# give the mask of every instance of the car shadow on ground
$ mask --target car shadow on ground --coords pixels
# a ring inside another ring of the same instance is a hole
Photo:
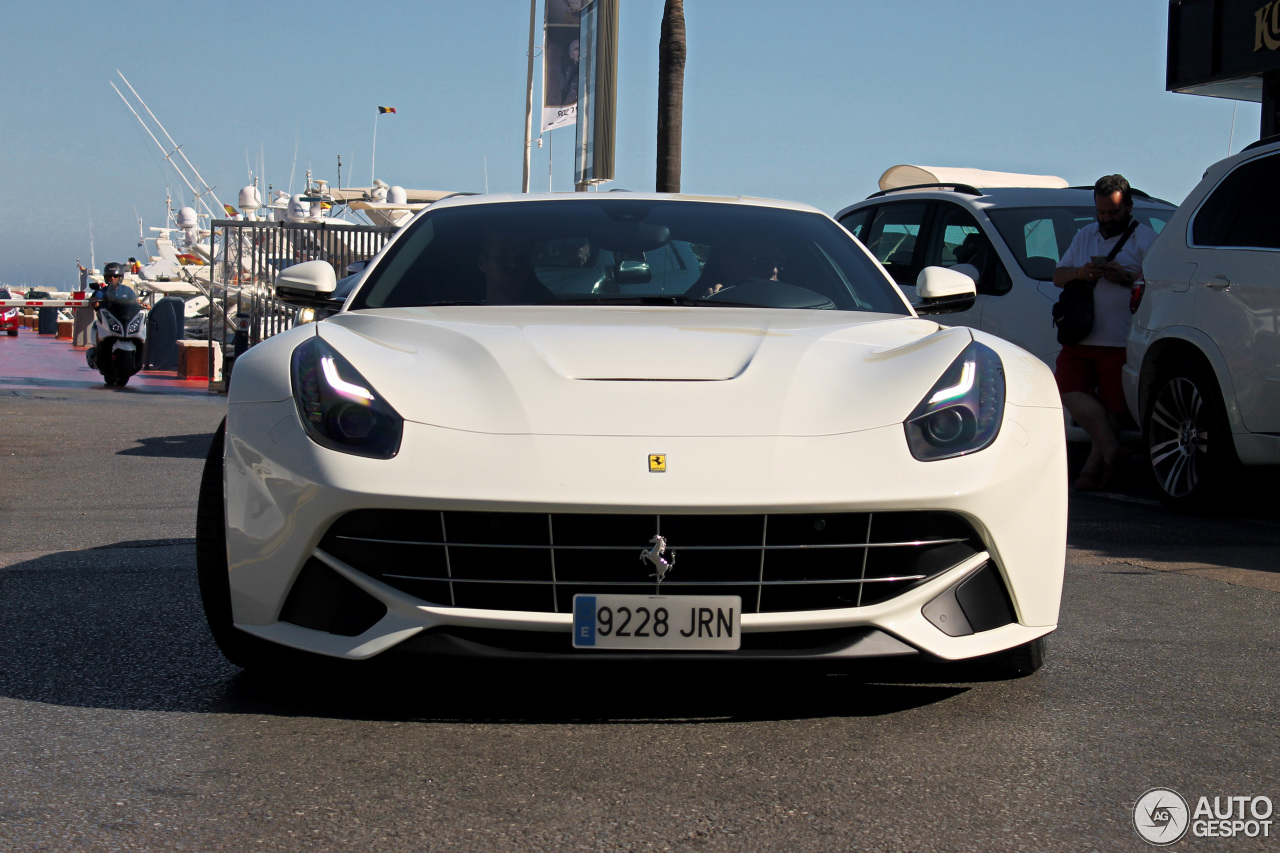
[[[154,457],[203,459],[207,456],[213,435],[208,432],[188,435],[162,436],[134,439],[139,446],[118,450],[116,455]]]
[[[1227,517],[1280,521],[1280,492],[1275,485],[1280,466],[1238,466],[1232,473],[1231,485],[1218,503],[1201,509],[1192,514],[1206,518]],[[1109,494],[1159,503],[1160,490],[1145,450],[1139,438],[1124,442],[1130,453],[1129,461],[1119,469],[1105,491]],[[1090,449],[1088,442],[1069,442],[1068,447],[1069,482],[1074,482],[1081,472]],[[1175,517],[1174,510],[1163,509]]]
[[[205,625],[195,579],[194,548],[191,540],[159,540],[47,555],[0,569],[0,697],[66,706],[133,710],[417,721],[524,723],[735,721],[894,714],[949,700],[973,688],[956,678],[963,671],[949,669],[942,673],[885,667],[732,661],[725,665],[685,662],[590,665],[526,663],[515,665],[484,662],[458,665],[415,659],[244,673],[221,657]],[[1039,675],[1024,680],[981,686],[1037,702]]]
[[[515,666],[498,664],[433,666],[429,674],[419,671],[407,673],[395,667],[368,667],[365,673],[336,673],[325,668],[292,672],[286,677],[270,672],[242,672],[228,683],[226,712],[399,721],[502,724],[653,723],[668,724],[757,721],[835,717],[873,717],[898,713],[945,701],[968,691],[968,686],[884,683],[825,667],[764,666],[738,663],[723,669],[642,663],[614,664],[607,667],[534,663]]]

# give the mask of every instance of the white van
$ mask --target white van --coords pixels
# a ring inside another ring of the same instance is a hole
[[[840,211],[835,217],[877,257],[913,303],[917,275],[927,266],[955,267],[975,279],[978,297],[970,310],[939,316],[940,323],[975,327],[1006,339],[1026,349],[1053,367],[1060,348],[1050,313],[1061,292],[1051,281],[1058,261],[1079,229],[1097,220],[1092,186],[1072,187],[1061,177],[1017,174],[971,169],[896,165],[880,178],[881,191]],[[1133,216],[1159,233],[1173,214],[1176,205],[1133,189]]]

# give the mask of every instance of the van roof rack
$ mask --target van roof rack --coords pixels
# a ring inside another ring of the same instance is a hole
[[[926,189],[939,189],[944,188],[971,195],[980,196],[985,193],[975,187],[967,184],[951,182],[940,182],[938,183],[928,183],[897,187],[891,189],[878,191],[868,196],[868,199],[884,196],[890,194],[909,190]]]

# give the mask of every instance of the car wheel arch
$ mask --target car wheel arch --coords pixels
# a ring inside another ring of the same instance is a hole
[[[1232,433],[1246,432],[1236,401],[1236,394],[1223,356],[1215,343],[1201,331],[1192,327],[1176,327],[1163,330],[1160,337],[1150,343],[1144,354],[1138,382],[1138,412],[1145,417],[1156,389],[1156,384],[1162,372],[1177,363],[1197,363],[1208,369],[1216,380]]]

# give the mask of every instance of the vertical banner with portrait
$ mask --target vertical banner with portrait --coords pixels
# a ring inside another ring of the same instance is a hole
[[[541,127],[542,132],[575,124],[577,117],[580,49],[579,38],[581,11],[587,0],[545,0],[543,105]]]
[[[579,189],[613,180],[614,168],[619,18],[619,0],[592,0],[582,10],[580,31],[581,45],[581,87],[576,133],[576,185]]]

